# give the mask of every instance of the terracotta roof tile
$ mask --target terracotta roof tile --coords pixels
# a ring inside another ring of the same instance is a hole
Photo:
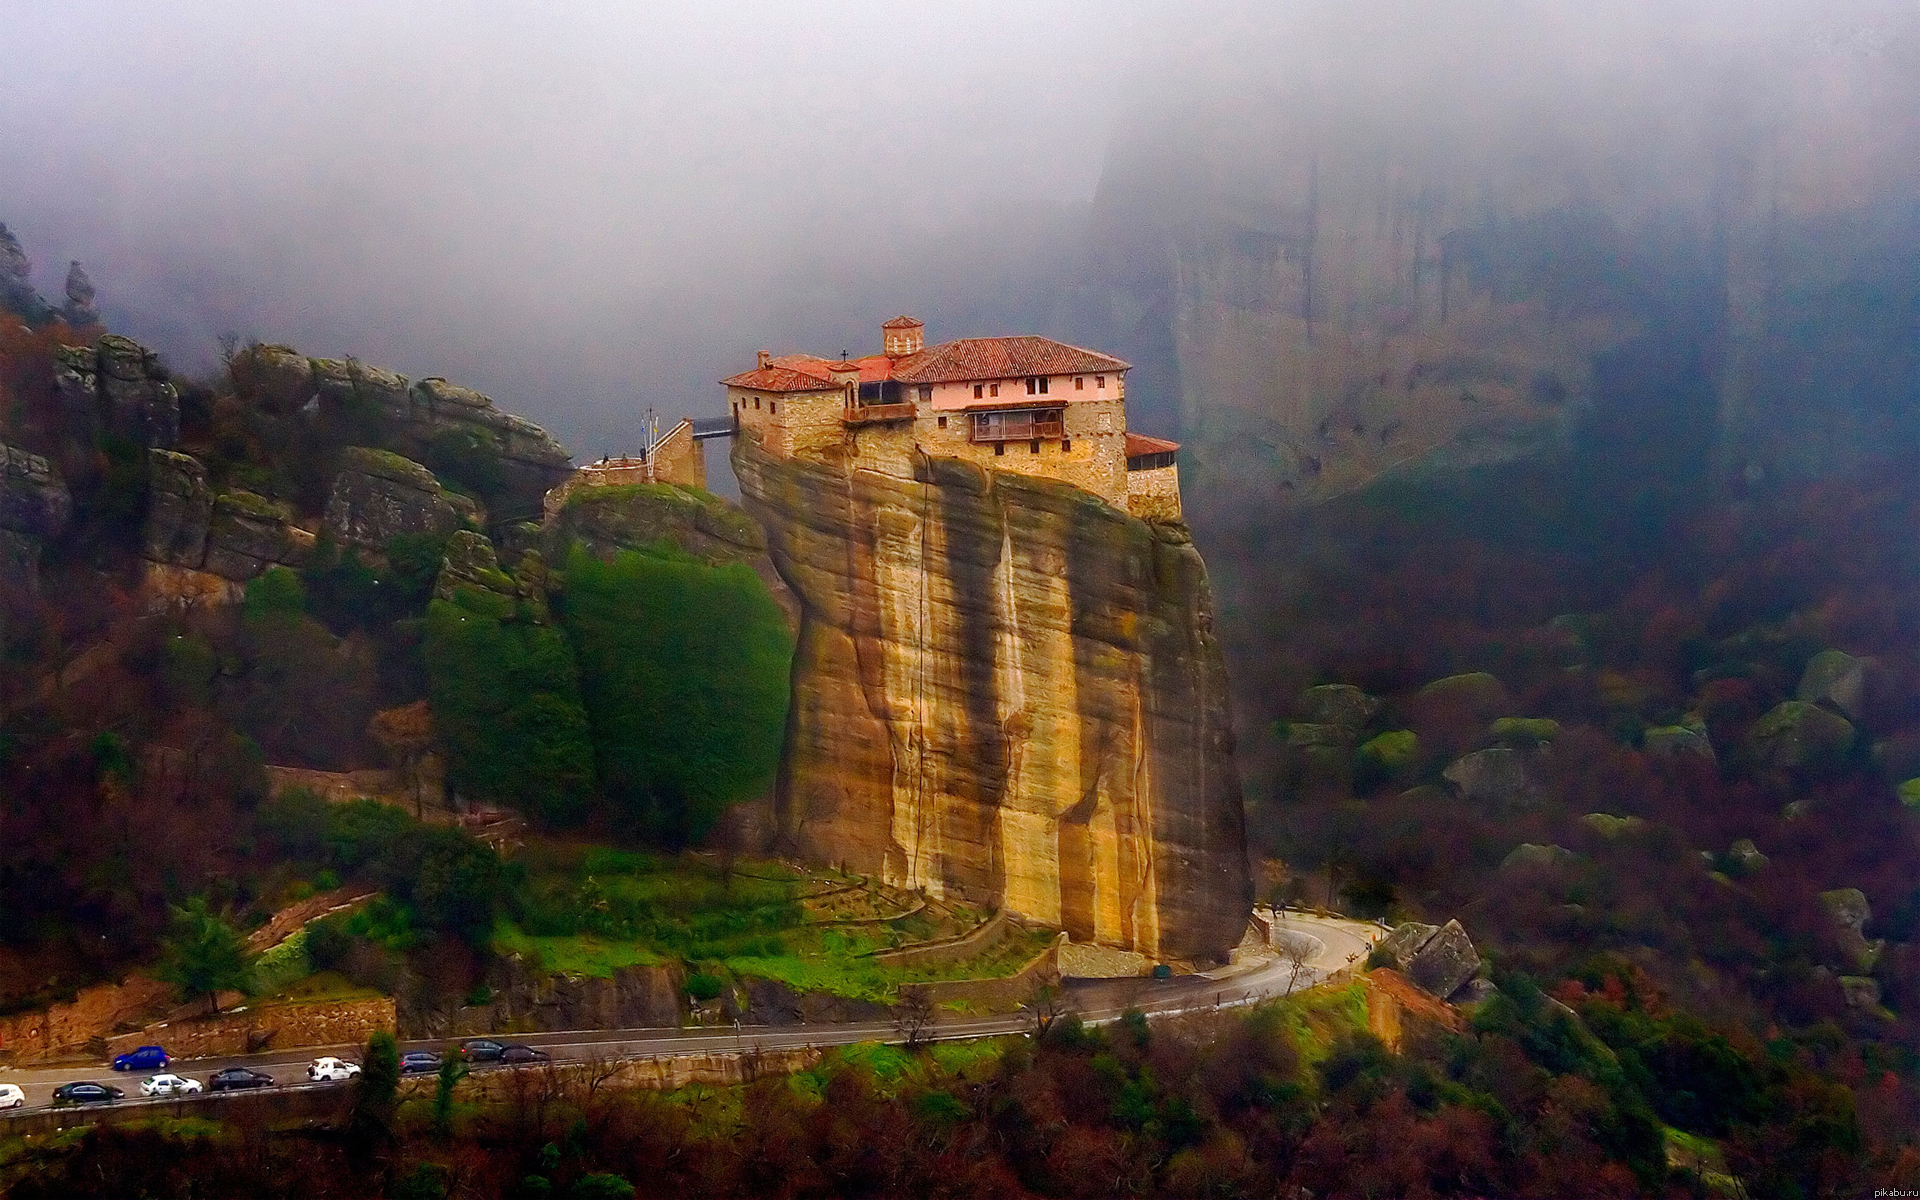
[[[1173,441],[1143,435],[1129,431],[1125,437],[1125,455],[1129,458],[1152,454],[1176,452],[1181,444]]]
[[[834,386],[823,374],[816,375],[777,364],[729,377],[720,381],[721,385],[765,392],[800,392],[833,390]]]
[[[923,322],[911,316],[901,315],[882,323],[882,329],[891,329],[923,327]]]
[[[823,380],[830,380],[830,371],[839,366],[840,360],[832,360],[804,354],[783,355],[772,360],[772,365],[787,368],[814,376]],[[894,362],[883,355],[873,355],[851,361],[860,369],[860,382],[876,382],[889,378]]]
[[[960,339],[930,347],[893,364],[892,378],[908,383],[930,383],[1009,379],[1027,376],[1125,371],[1131,365],[1116,358],[1039,336]]]

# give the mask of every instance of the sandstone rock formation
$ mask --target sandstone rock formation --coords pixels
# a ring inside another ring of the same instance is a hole
[[[1170,959],[1222,956],[1242,935],[1252,898],[1224,672],[1204,565],[1182,526],[1144,523],[1067,484],[915,455],[911,477],[862,468],[858,459],[778,459],[747,435],[737,439],[732,458],[748,510],[765,528],[774,562],[802,605],[787,742],[775,799],[780,835],[794,853],[875,874],[890,883],[994,905],[1090,940]]]
[[[140,446],[170,448],[180,439],[179,395],[154,354],[130,338],[107,334],[93,347],[62,347],[56,351],[58,363],[56,378],[70,434],[84,441],[102,432],[133,441]]]
[[[285,505],[253,493],[235,490],[215,496],[202,463],[188,454],[155,448],[148,451],[148,507],[142,534],[143,554],[151,565],[148,582],[151,599],[183,604],[230,599],[235,593],[217,581],[243,582],[276,565],[299,566],[306,562],[316,542],[313,534],[296,523]]]
[[[570,453],[537,425],[496,408],[486,395],[433,377],[410,383],[405,376],[351,360],[310,358],[284,346],[257,345],[236,356],[231,367],[236,386],[268,412],[283,415],[301,413],[378,430],[380,442],[417,461],[427,461],[446,448],[485,455],[491,471],[497,469],[499,493],[512,499],[513,511],[495,514],[502,517],[538,515],[543,494],[570,474]]]
[[[422,466],[393,452],[363,447],[350,447],[344,452],[325,512],[324,531],[336,544],[381,551],[396,535],[426,533],[446,534],[479,521],[479,507],[469,498],[444,490],[432,473]]]
[[[65,284],[67,303],[62,310],[62,315],[69,325],[77,327],[98,324],[100,320],[100,313],[95,303],[96,293],[91,280],[78,261],[71,261]]]

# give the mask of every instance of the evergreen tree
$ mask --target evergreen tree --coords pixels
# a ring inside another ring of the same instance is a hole
[[[222,917],[211,912],[204,897],[194,897],[175,910],[173,928],[164,944],[162,961],[155,974],[178,987],[184,1001],[203,995],[208,996],[213,1013],[219,1013],[218,991],[244,989],[249,979],[250,959],[243,936]]]

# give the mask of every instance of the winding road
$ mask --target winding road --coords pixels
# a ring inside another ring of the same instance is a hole
[[[1305,936],[1307,952],[1297,974],[1288,956],[1244,961],[1214,971],[1171,978],[1069,979],[1064,984],[1068,1008],[1093,1024],[1114,1020],[1131,1008],[1157,1017],[1245,1005],[1315,986],[1365,956],[1382,931],[1378,926],[1342,918],[1286,913],[1275,935]],[[541,1048],[557,1060],[660,1057],[757,1049],[766,1050],[901,1040],[891,1021],[835,1024],[570,1031],[524,1034],[501,1038]],[[0,1083],[15,1083],[26,1092],[27,1106],[10,1112],[30,1112],[50,1104],[53,1089],[65,1083],[88,1080],[122,1087],[129,1095],[115,1107],[149,1103],[180,1103],[180,1097],[145,1102],[138,1097],[138,1083],[150,1073],[117,1073],[105,1066],[0,1067]],[[283,1086],[335,1086],[306,1084],[305,1068],[315,1057],[331,1054],[358,1061],[361,1045],[304,1047],[244,1056],[175,1061],[168,1070],[203,1081],[212,1073],[235,1065],[269,1073]],[[943,1017],[928,1036],[938,1040],[958,1040],[1021,1033],[1029,1027],[1023,1016]],[[403,1041],[401,1050],[442,1050],[451,1039]]]

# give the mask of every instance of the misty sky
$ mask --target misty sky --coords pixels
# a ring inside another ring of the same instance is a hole
[[[1716,72],[1759,74],[1780,46],[1869,44],[1891,4],[1721,3],[1591,6],[1531,3],[1176,4],[1121,0],[926,5],[844,2],[801,5],[755,1],[723,5],[88,4],[7,5],[0,30],[0,210],[33,257],[41,290],[57,298],[67,258],[85,260],[113,325],[162,348],[182,367],[204,366],[224,330],[470,383],[555,430],[584,456],[620,447],[633,409],[654,402],[670,413],[718,410],[717,377],[750,362],[754,348],[871,349],[878,320],[904,309],[948,321],[931,336],[1002,332],[994,316],[1076,262],[1070,246],[1119,142],[1157,123],[1203,102],[1245,105],[1303,89],[1352,92],[1396,121],[1416,121],[1465,76],[1486,121],[1548,111],[1561,128],[1611,93],[1690,84],[1720,87]]]

